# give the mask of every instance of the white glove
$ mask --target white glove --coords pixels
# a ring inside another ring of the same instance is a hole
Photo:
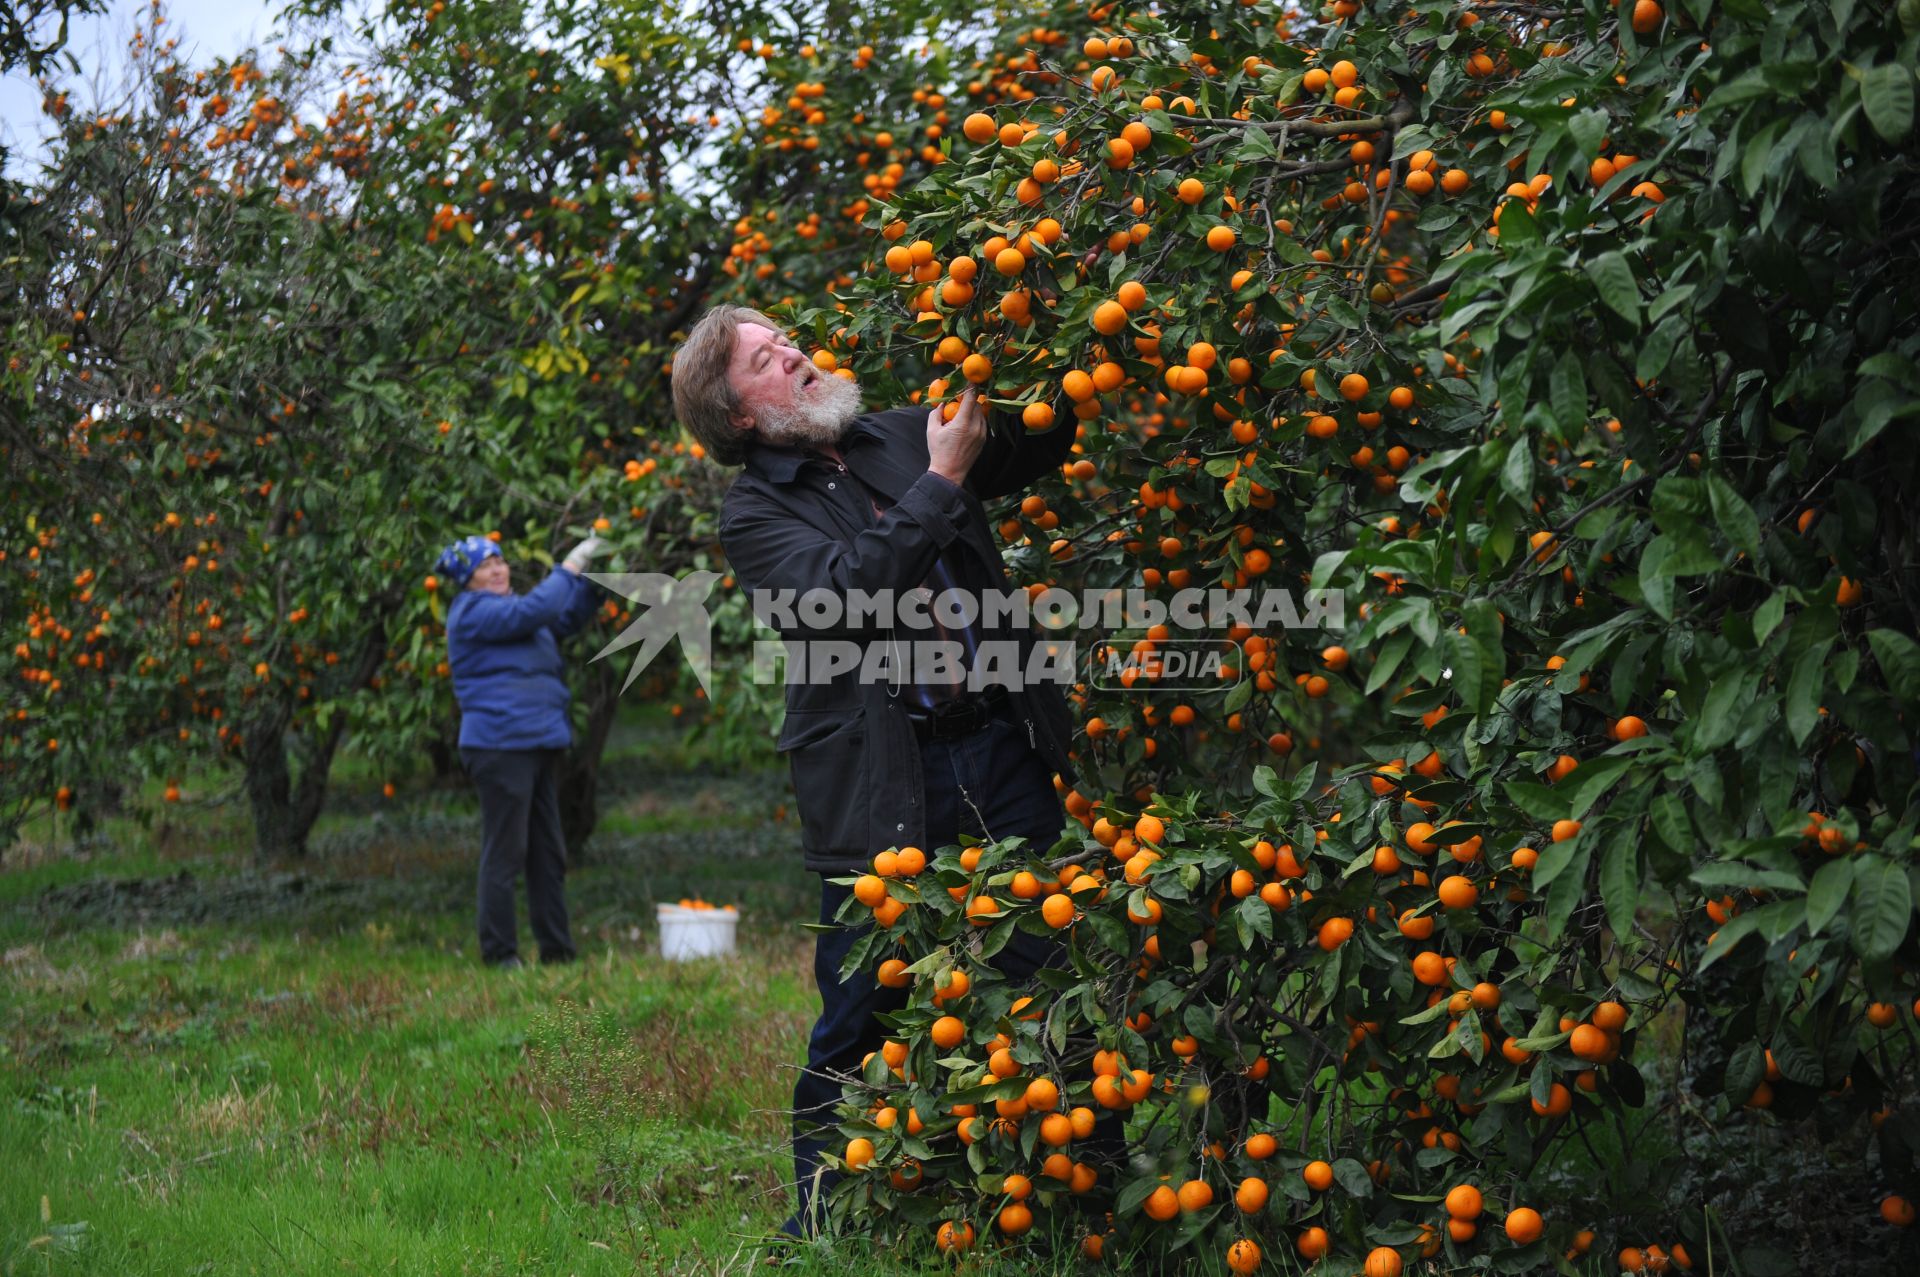
[[[572,549],[563,561],[563,566],[576,574],[581,573],[592,558],[604,552],[608,544],[597,535],[591,535]]]

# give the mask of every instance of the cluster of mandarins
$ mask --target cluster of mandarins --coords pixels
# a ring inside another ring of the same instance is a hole
[[[1196,1126],[1203,1164],[1184,1178],[1164,1172],[1145,1180],[1077,1152],[1101,1110],[1140,1113],[1142,1123],[1192,1122],[1197,1108],[1246,1086],[1263,1095],[1279,1049],[1257,1034],[1224,1060],[1179,1018],[1149,1013],[1139,995],[1153,980],[1184,977],[1160,946],[1163,933],[1190,940],[1176,925],[1203,907],[1201,946],[1233,964],[1269,950],[1239,951],[1223,926],[1225,911],[1252,899],[1299,930],[1276,929],[1276,945],[1293,936],[1329,954],[1352,941],[1360,924],[1424,941],[1435,933],[1432,908],[1306,917],[1330,867],[1264,837],[1233,842],[1249,863],[1206,870],[1190,895],[1174,886],[1195,862],[1189,851],[1207,832],[1151,811],[1123,824],[1110,811],[1087,822],[1101,858],[1073,854],[1059,861],[979,846],[943,850],[931,860],[916,847],[885,851],[852,884],[854,904],[876,923],[876,944],[862,957],[885,987],[914,989],[909,1011],[850,1091],[844,1165],[885,1175],[850,1182],[860,1208],[927,1220],[940,1250],[962,1251],[975,1244],[974,1211],[984,1207],[996,1234],[1009,1243],[1039,1227],[1076,1229],[1082,1253],[1094,1259],[1152,1242],[1138,1228],[1221,1215],[1246,1221],[1227,1242],[1226,1261],[1237,1272],[1255,1272],[1263,1254],[1253,1226],[1294,1174],[1312,1210],[1335,1185],[1331,1163],[1289,1156],[1260,1117],[1229,1131]],[[991,972],[992,929],[1014,927],[1062,935],[1088,970],[1109,972],[1126,1038],[1069,996],[1012,988]],[[1591,1093],[1597,1070],[1618,1056],[1629,1009],[1608,998],[1580,1018],[1564,1017],[1548,1041],[1517,1022],[1497,1050],[1482,1031],[1481,1054],[1524,1072],[1551,1055],[1583,1064],[1574,1086]],[[1485,979],[1448,991],[1455,960],[1425,949],[1409,958],[1418,1007],[1497,1018],[1503,1001],[1501,984]],[[1425,1256],[1473,1240],[1481,1213],[1480,1189],[1463,1183],[1446,1193],[1446,1222],[1424,1221],[1417,1245]],[[1415,861],[1442,851],[1457,870],[1441,883],[1464,882],[1481,860],[1481,836],[1444,841],[1450,823],[1409,825],[1401,841]],[[1406,1120],[1430,1122],[1423,1145],[1461,1151],[1466,1145],[1415,1092],[1393,1093]],[[1487,1105],[1437,1062],[1431,1094],[1469,1117]],[[1520,1204],[1507,1211],[1502,1231],[1513,1245],[1528,1245],[1546,1233],[1540,1211]],[[1531,1107],[1536,1119],[1557,1124],[1573,1107],[1573,1091],[1556,1080]],[[1386,1042],[1381,1022],[1354,1023],[1341,1064],[1359,1068],[1369,1041]],[[1332,1247],[1325,1225],[1306,1221],[1292,1240],[1302,1258],[1319,1259]],[[1400,1249],[1382,1245],[1367,1256],[1368,1273],[1399,1273]],[[1442,910],[1472,910],[1480,898],[1443,887],[1437,894]],[[1403,1143],[1366,1169],[1377,1185],[1393,1177]],[[1406,889],[1427,883],[1424,869],[1381,876]],[[1119,946],[1097,925],[1101,913],[1126,924]],[[1383,770],[1374,780],[1392,786],[1396,773]]]

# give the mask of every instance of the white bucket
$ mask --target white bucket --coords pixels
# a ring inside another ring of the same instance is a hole
[[[672,961],[683,961],[734,954],[738,914],[734,909],[694,909],[662,902],[656,906],[662,957]]]

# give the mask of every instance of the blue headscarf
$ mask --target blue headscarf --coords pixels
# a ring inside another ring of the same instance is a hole
[[[502,557],[498,545],[486,536],[474,535],[455,543],[442,552],[437,563],[438,570],[450,578],[460,588],[465,588],[472,574],[483,561],[490,557]]]

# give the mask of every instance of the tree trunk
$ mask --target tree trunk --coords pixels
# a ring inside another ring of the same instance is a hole
[[[246,787],[255,825],[256,859],[262,862],[305,856],[309,834],[324,804],[332,762],[345,733],[349,717],[344,706],[336,706],[326,726],[310,739],[303,733],[296,736],[300,766],[297,782],[289,765],[288,747],[293,706],[284,702],[266,706],[245,731]],[[368,686],[385,654],[385,633],[383,624],[366,635],[346,686],[353,692]],[[385,601],[375,614],[383,615],[392,602]]]
[[[427,750],[436,782],[443,782],[460,774],[462,767],[457,750],[457,730],[441,735],[428,742]]]
[[[559,799],[570,864],[585,863],[585,844],[598,823],[598,782],[601,756],[619,705],[620,675],[611,662],[594,662],[588,666],[583,698],[587,708],[586,723],[575,746],[567,754],[559,788]]]
[[[268,715],[249,723],[245,733],[245,785],[254,823],[256,859],[262,862],[305,855],[305,830],[299,828],[293,808],[291,777],[286,754],[286,713],[277,706]]]

